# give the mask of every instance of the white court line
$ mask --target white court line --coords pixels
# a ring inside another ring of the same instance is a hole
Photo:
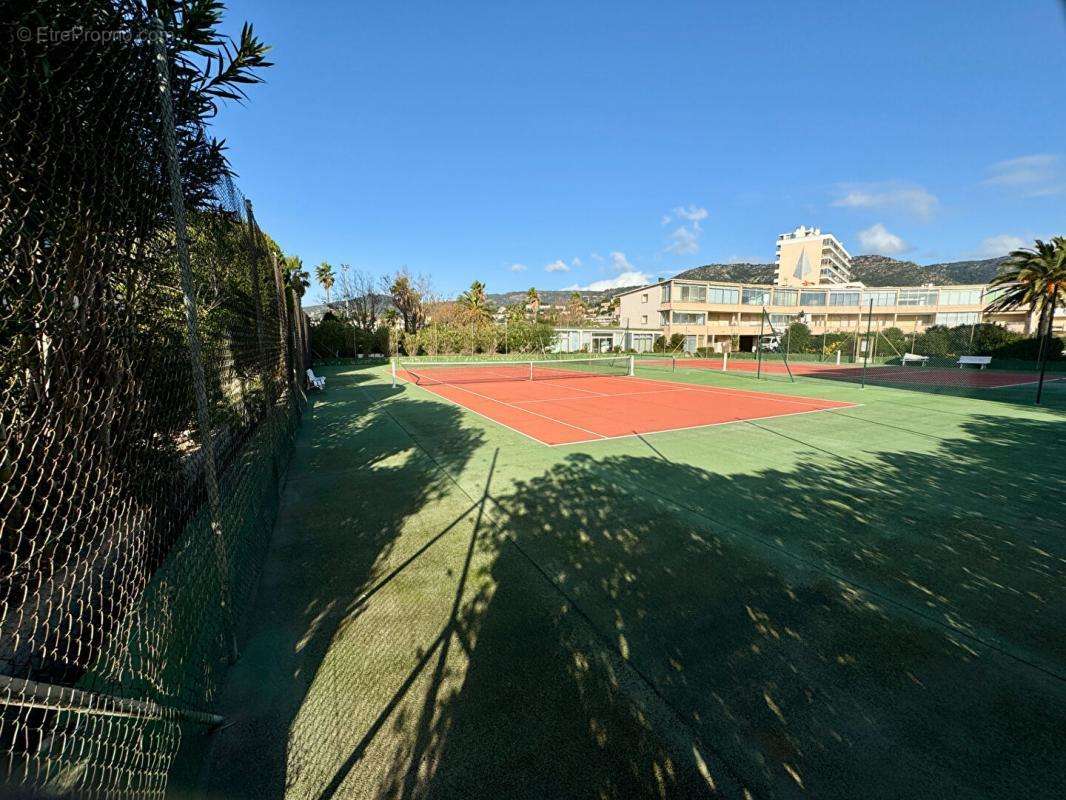
[[[633,392],[613,394],[593,393],[593,397],[577,397],[551,398],[510,401],[516,404],[523,404],[551,402],[562,402],[621,397],[663,394],[673,392],[689,391],[688,387],[678,387],[670,389],[655,389],[639,392]]]
[[[546,444],[550,447],[562,447],[575,444],[584,444],[607,440],[614,440],[639,437],[721,426],[753,421],[773,419],[801,415],[812,414],[835,410],[835,408],[824,408],[801,411],[767,415],[759,417],[749,417],[690,426],[671,428],[656,431],[640,432],[611,436],[601,436],[596,439],[581,440],[556,444]],[[865,404],[853,404],[853,407],[860,407]]]
[[[635,381],[666,387],[646,392],[630,393],[606,393],[583,389],[579,389],[601,398],[610,398],[638,394],[653,394],[674,391],[687,390],[718,394],[738,395],[763,399],[773,402],[788,403],[803,405],[816,405],[826,401],[790,395],[784,395],[725,387],[714,387],[642,378],[634,376],[595,376],[599,378],[624,380],[628,382]],[[573,397],[569,398],[522,401],[513,401],[524,403],[575,400],[584,398]],[[566,386],[565,388],[577,389],[579,387]],[[844,408],[855,404],[845,403]],[[575,380],[563,378],[553,380]],[[457,388],[461,388],[454,384],[449,384]],[[846,402],[844,401],[827,401],[830,402]]]
[[[432,395],[435,399],[442,400],[451,403],[455,406],[488,421],[506,428],[527,438],[543,446],[549,447],[554,446],[538,438],[519,429],[477,411],[453,399],[430,390],[423,386],[414,382],[403,379],[405,384],[415,387]],[[581,441],[595,441],[594,439]]]
[[[594,431],[555,418],[513,405],[509,402],[500,400],[474,391],[461,386],[449,384],[452,388],[467,392],[481,398],[495,402],[506,407],[526,413],[552,422],[561,425],[593,435],[595,437],[606,438]],[[507,427],[511,427],[505,423],[501,423]]]
[[[844,405],[752,417],[748,417],[703,424],[670,428],[660,430],[610,436],[587,429],[478,393],[455,384],[438,384],[461,390],[512,409],[521,411],[570,428],[591,434],[594,438],[552,444],[501,421],[488,416],[444,395],[439,394],[417,383],[400,377],[405,382],[489,421],[502,426],[544,446],[556,447],[600,441],[621,439],[734,424],[749,421],[769,419],[828,411],[840,408],[860,407],[865,404],[848,403]],[[638,394],[655,394],[663,392],[688,390],[705,391],[712,393],[724,392],[729,394],[752,395],[770,400],[786,402],[790,399],[802,401],[804,399],[794,397],[778,398],[771,394],[724,388],[688,385],[671,382],[627,376],[627,380],[638,380],[644,383],[667,386],[668,388]],[[586,398],[567,398],[573,400]],[[603,395],[609,397],[620,395]]]
[[[623,380],[627,382],[639,381],[644,384],[663,386],[671,390],[681,388],[715,394],[724,394],[760,397],[773,402],[794,403],[814,405],[827,401],[791,395],[780,395],[772,393],[726,387],[714,387],[703,385],[698,385],[633,376],[596,375],[577,378],[568,378],[564,377],[547,379],[542,379],[537,382],[585,380],[589,377],[610,380]],[[591,394],[608,398],[620,395],[609,393],[598,393],[591,390],[566,385],[562,388],[576,389]],[[462,388],[460,384],[450,383],[440,380],[440,385]],[[506,382],[514,382],[513,379],[502,381],[486,381],[491,383]],[[845,403],[844,407],[855,404]],[[832,402],[846,402],[844,401],[828,401]]]
[[[673,388],[682,387],[693,390],[719,394],[723,393],[735,395],[754,396],[776,402],[793,402],[803,404],[812,405],[822,402],[830,402],[845,403],[844,407],[852,404],[845,401],[828,401],[808,398],[800,396],[784,395],[750,390],[736,389],[728,387],[714,387],[703,385],[697,385],[652,379],[634,377],[625,378],[630,381],[637,380],[650,384],[663,385]]]
[[[1025,386],[1037,385],[1040,380],[1033,380],[1024,382],[1005,384],[1001,384],[988,386],[972,387],[959,387],[962,388],[977,388],[990,389],[1009,388]],[[1053,382],[1066,380],[1066,378],[1045,378],[1044,384]]]

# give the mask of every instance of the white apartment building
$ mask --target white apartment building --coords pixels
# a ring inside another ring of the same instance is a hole
[[[776,268],[776,284],[780,286],[806,286],[822,284],[847,284],[851,282],[850,255],[837,238],[829,233],[823,234],[819,228],[801,226],[789,233],[783,233],[777,237],[775,258]]]

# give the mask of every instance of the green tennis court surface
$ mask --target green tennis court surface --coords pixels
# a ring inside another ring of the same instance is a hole
[[[760,383],[759,391],[862,405],[801,415],[548,448],[413,384],[392,388],[387,368],[331,368],[300,433],[257,606],[219,704],[230,725],[197,744],[207,750],[206,767],[175,794],[268,798],[466,798],[815,797],[820,798],[1051,797],[1065,786],[1066,630],[1066,454],[1061,444],[1065,414],[1012,402],[1008,388],[989,400],[832,382]],[[669,381],[752,390],[751,378],[690,369]],[[1047,390],[1062,409],[1061,389]]]

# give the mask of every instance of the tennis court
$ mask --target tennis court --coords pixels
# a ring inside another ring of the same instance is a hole
[[[388,365],[315,366],[326,378],[300,428],[273,540],[242,651],[217,705],[228,725],[204,742],[209,751],[189,797],[359,798],[673,798],[1026,798],[1055,796],[1066,777],[1061,741],[1066,690],[1066,527],[1066,450],[1059,446],[1066,398],[1062,382],[1048,387],[1049,409],[1033,408],[1029,386],[963,397],[836,381],[761,381],[741,372],[683,368],[670,372],[618,363],[409,363],[394,386]],[[725,407],[742,423],[683,428],[698,411]],[[609,437],[654,422],[673,426],[653,435]],[[573,440],[567,447],[545,447],[536,432]],[[552,412],[548,428],[526,427],[544,406]]]
[[[960,388],[993,389],[1026,386],[1036,384],[1038,376],[1033,372],[936,366],[871,364],[865,368],[865,380],[875,382],[887,382],[901,385],[928,386],[950,385]],[[789,362],[787,368],[781,360],[764,360],[760,366],[756,360],[731,358],[727,363],[719,358],[664,358],[642,359],[639,363],[646,367],[702,370],[723,370],[744,373],[760,372],[769,375],[794,375],[855,382],[862,382],[864,369],[861,362],[852,364],[815,363],[801,361]],[[1049,382],[1063,379],[1053,376],[1045,379]]]
[[[405,362],[398,365],[396,377],[547,445],[561,445],[807,413],[850,407],[850,403],[800,397],[789,397],[740,389],[687,385],[633,376],[632,361],[627,357],[613,358],[580,358],[538,362]]]

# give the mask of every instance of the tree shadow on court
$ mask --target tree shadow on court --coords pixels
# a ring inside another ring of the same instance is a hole
[[[345,701],[373,685],[372,671],[386,669],[369,654],[337,653],[338,643],[375,598],[387,595],[413,567],[429,559],[459,532],[465,514],[435,513],[454,490],[446,471],[461,469],[483,442],[480,430],[464,426],[459,409],[436,402],[397,397],[397,391],[362,371],[328,371],[328,391],[315,395],[297,440],[274,536],[255,605],[241,643],[241,658],[231,669],[218,707],[227,724],[198,744],[207,750],[196,788],[178,783],[172,795],[272,798],[288,797],[309,784],[325,786],[347,753],[347,743],[360,720],[342,718]],[[447,440],[447,450],[430,457],[413,443],[396,411],[402,408],[402,418],[432,420],[433,432]],[[395,628],[378,630],[384,652]],[[400,599],[416,611],[419,597],[408,594]]]
[[[788,468],[729,474],[673,460],[663,438],[652,442],[647,456],[571,454],[545,473],[490,497],[494,527],[482,527],[474,542],[490,582],[470,597],[457,592],[452,634],[463,655],[462,673],[424,686],[415,730],[373,797],[698,797],[711,795],[710,780],[728,797],[749,789],[757,796],[876,797],[1047,797],[1066,777],[1059,751],[1066,663],[1058,634],[1066,621],[1066,546],[1059,509],[1066,498],[1062,453],[1048,450],[1061,434],[1057,422],[986,417],[965,424],[963,434],[917,451],[868,453],[865,459],[835,457],[822,443],[794,440],[798,461]],[[706,463],[714,463],[715,436],[706,436]],[[776,433],[752,430],[752,448]]]
[[[645,453],[611,445],[617,455],[571,453],[537,474],[532,462],[511,482],[478,428],[468,428],[454,406],[394,391],[359,374],[315,408],[299,446],[251,635],[226,691],[228,728],[217,734],[209,765],[208,794],[228,797],[367,798],[602,798],[742,796],[891,797],[1047,797],[1066,777],[1059,750],[1066,659],[1058,633],[1066,622],[1066,546],[1059,510],[1066,500],[1066,457],[1058,445],[1060,422],[975,416],[951,439],[903,430],[905,448],[877,450],[865,423],[840,418],[831,435],[801,424],[750,423],[741,442],[780,466],[746,471],[714,470],[728,429],[645,439]]]

